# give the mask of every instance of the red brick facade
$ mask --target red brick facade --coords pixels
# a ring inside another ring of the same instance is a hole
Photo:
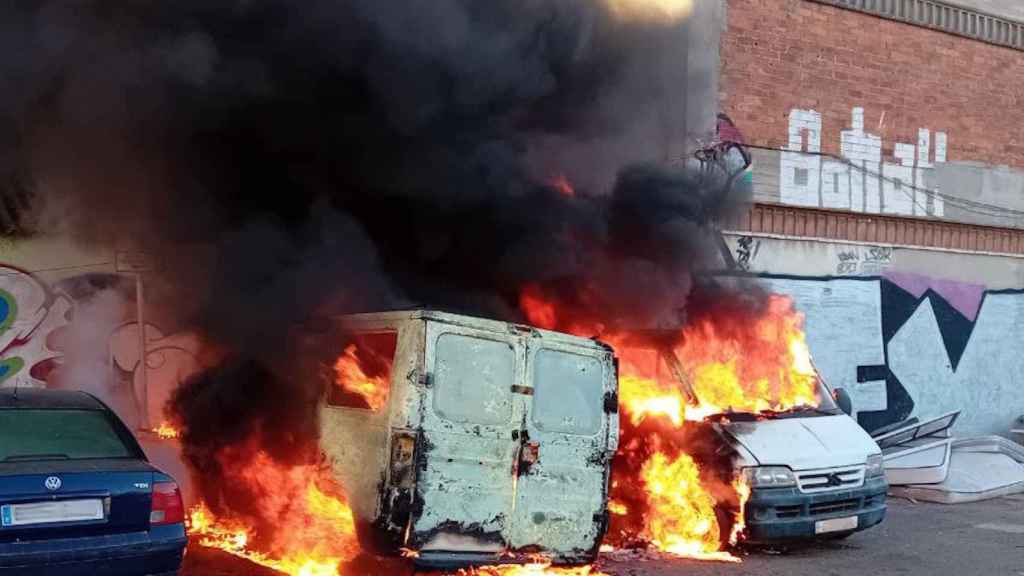
[[[850,127],[852,107],[865,108],[864,130],[882,137],[884,156],[892,156],[894,142],[916,143],[919,127],[948,133],[948,161],[976,161],[1024,168],[1024,52],[907,24],[804,0],[727,0],[728,25],[721,42],[721,108],[736,121],[750,143],[780,148],[786,146],[790,109],[814,109],[822,114],[822,152],[838,154],[840,130]]]

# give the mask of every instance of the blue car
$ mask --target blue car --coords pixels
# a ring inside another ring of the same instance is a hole
[[[87,393],[70,391],[0,388],[0,574],[29,574],[33,576],[114,576],[173,575],[179,572],[187,541],[184,523],[185,512],[179,487],[174,480],[151,465],[130,430],[104,403]]]

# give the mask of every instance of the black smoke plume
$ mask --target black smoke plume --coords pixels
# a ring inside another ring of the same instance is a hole
[[[436,306],[522,321],[518,299],[527,285],[587,319],[607,325],[625,314],[640,322],[659,319],[684,305],[692,270],[708,256],[704,229],[723,209],[715,186],[666,164],[666,134],[684,131],[677,108],[691,81],[684,76],[685,39],[678,22],[622,19],[603,0],[308,0],[159,1],[137,0],[13,1],[0,8],[0,184],[13,195],[27,226],[41,233],[68,232],[79,242],[140,247],[158,255],[166,288],[152,292],[157,305],[167,306],[234,360],[189,381],[170,406],[184,427],[190,462],[205,474],[204,493],[227,484],[210,464],[220,448],[240,440],[261,420],[266,444],[284,455],[297,429],[310,431],[309,391],[289,380],[288,329],[316,315],[407,306]],[[576,190],[552,184],[563,176]]]

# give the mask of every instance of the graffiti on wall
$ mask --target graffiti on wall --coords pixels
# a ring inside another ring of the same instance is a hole
[[[143,369],[139,353],[139,323],[128,321],[117,328],[110,337],[110,350],[112,362],[121,373],[130,376],[131,387],[136,397],[143,397],[141,390],[146,386],[149,413],[154,421],[159,418],[172,392],[182,382],[201,368],[200,359],[201,342],[195,334],[186,332],[165,335],[159,327],[146,323],[145,383],[143,379]]]
[[[1024,291],[987,291],[983,286],[938,280],[912,274],[890,273],[874,277],[803,277],[762,275],[763,282],[774,291],[791,295],[806,318],[808,340],[822,375],[831,383],[851,391],[857,419],[868,431],[913,416],[927,417],[954,410],[963,411],[956,427],[960,434],[1005,432],[1016,418],[1024,414],[1024,400],[1018,380],[1024,372],[1024,357],[1017,349],[1024,336]]]
[[[828,255],[830,272],[838,276],[875,276],[883,274],[892,269],[895,262],[895,249],[891,246],[851,244],[836,244],[834,250],[830,250]],[[773,258],[779,259],[780,252],[763,243],[761,238],[750,235],[735,236],[735,242],[731,246],[734,261],[738,270],[747,271],[771,269]],[[781,257],[786,258],[785,254],[781,252]]]
[[[889,246],[866,246],[850,244],[842,247],[836,254],[836,263],[835,274],[842,276],[869,275],[877,275],[886,271],[891,265],[893,261],[893,248]]]
[[[131,291],[117,291],[121,278],[113,275],[79,276],[48,284],[29,272],[8,266],[0,266],[0,387],[81,387],[109,399],[117,395],[139,398],[144,365],[149,401],[149,414],[158,419],[168,395],[182,381],[198,369],[200,341],[191,333],[166,334],[157,325],[147,324],[145,362],[140,359],[139,325],[134,319],[135,303],[125,298]],[[99,293],[115,296],[99,310],[103,318],[97,323],[95,301]],[[137,416],[138,406],[115,406],[123,417],[133,421]],[[82,341],[94,341],[98,330],[106,334],[106,340],[83,350]],[[94,369],[90,363],[101,364]]]
[[[882,138],[865,130],[863,108],[853,108],[850,128],[840,131],[840,154],[844,162],[821,155],[822,118],[820,113],[812,110],[793,109],[789,116],[788,144],[780,156],[780,198],[782,203],[872,213],[941,217],[944,213],[944,204],[940,196],[925,191],[938,191],[929,182],[935,164],[946,162],[947,136],[943,131],[935,133],[933,148],[931,130],[919,128],[917,144],[895,143],[894,162],[882,161]]]
[[[16,268],[0,266],[0,385],[44,386],[54,371],[63,355],[61,333],[70,320],[72,303],[66,294],[52,289],[30,273]]]
[[[748,271],[759,253],[761,245],[761,241],[748,235],[738,237],[737,242],[735,260],[737,268],[744,271]]]

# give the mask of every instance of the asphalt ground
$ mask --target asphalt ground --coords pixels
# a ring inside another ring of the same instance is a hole
[[[620,552],[604,555],[598,568],[611,576],[730,575],[842,576],[887,575],[1003,575],[1024,576],[1024,495],[969,504],[941,505],[890,498],[888,518],[880,525],[844,540],[796,546],[743,551],[740,555],[742,562],[733,564],[690,560]],[[276,573],[219,551],[192,546],[181,576],[272,576]],[[413,568],[402,562],[364,558],[343,570],[344,576],[413,575]]]

